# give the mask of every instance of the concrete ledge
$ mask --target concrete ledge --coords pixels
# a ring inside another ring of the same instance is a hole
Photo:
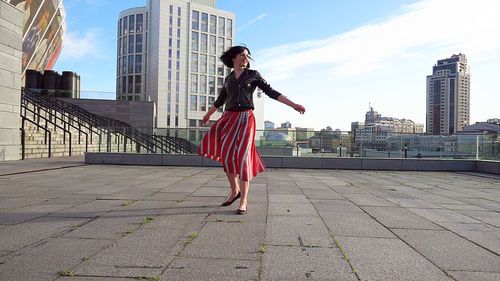
[[[363,158],[362,161],[362,165],[361,169],[364,170],[402,170],[402,159],[387,159],[367,158]]]
[[[464,160],[456,159],[452,160],[432,159],[408,159],[394,158],[390,159],[376,158],[332,158],[310,157],[294,157],[262,156],[263,160],[267,168],[339,169],[360,170],[385,170],[408,171],[473,171],[496,174],[500,174],[500,162],[496,161],[470,160]],[[124,153],[91,152],[85,154],[85,164],[110,164],[133,165],[153,165],[176,166],[215,167],[222,167],[221,163],[198,155],[172,154],[146,154]]]
[[[496,174],[500,174],[500,162],[490,161],[477,161],[476,167],[476,171],[480,172]]]
[[[362,159],[360,158],[321,158],[322,164],[322,168],[325,169],[343,169],[358,170],[362,169]]]

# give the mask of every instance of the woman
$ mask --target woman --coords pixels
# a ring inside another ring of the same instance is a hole
[[[259,72],[249,69],[250,50],[243,46],[233,46],[219,58],[229,68],[234,69],[227,77],[217,99],[203,118],[203,124],[207,124],[212,114],[225,103],[225,111],[220,119],[216,121],[201,142],[198,153],[203,156],[221,162],[231,187],[231,193],[229,199],[221,206],[228,206],[241,197],[240,204],[236,214],[245,214],[247,210],[247,198],[250,180],[259,173],[265,171],[265,166],[255,147],[255,118],[252,112],[254,108],[253,99],[253,93],[257,87],[264,91],[268,96],[290,106],[302,114],[306,111],[304,107],[291,101],[271,87],[262,77]]]

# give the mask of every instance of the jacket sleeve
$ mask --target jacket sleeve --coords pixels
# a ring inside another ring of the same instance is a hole
[[[277,91],[273,89],[261,75],[257,70],[256,75],[255,82],[255,86],[259,87],[263,92],[271,98],[276,100],[282,94]]]
[[[222,88],[221,88],[220,92],[215,102],[214,101],[214,106],[217,108],[219,108],[225,103],[227,96],[226,88],[224,87]]]

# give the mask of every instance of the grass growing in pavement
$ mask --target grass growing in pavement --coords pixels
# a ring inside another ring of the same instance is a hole
[[[122,206],[128,206],[134,203],[134,201],[130,201],[123,203]]]
[[[144,225],[150,222],[151,221],[156,219],[153,217],[148,217],[144,219],[142,223],[142,225]]]
[[[59,275],[62,276],[74,276],[74,274],[70,269],[66,269],[64,270],[59,272]]]
[[[187,245],[191,243],[198,235],[199,234],[195,233],[191,235],[189,240],[187,241],[186,241],[185,245]]]

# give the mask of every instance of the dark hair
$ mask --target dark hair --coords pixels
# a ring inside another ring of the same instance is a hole
[[[234,67],[232,59],[234,59],[237,55],[241,54],[245,50],[247,50],[249,55],[251,54],[249,49],[247,47],[243,46],[233,46],[226,51],[221,55],[220,59],[228,68],[232,68]],[[250,63],[248,63],[246,67],[246,68],[250,68]]]

